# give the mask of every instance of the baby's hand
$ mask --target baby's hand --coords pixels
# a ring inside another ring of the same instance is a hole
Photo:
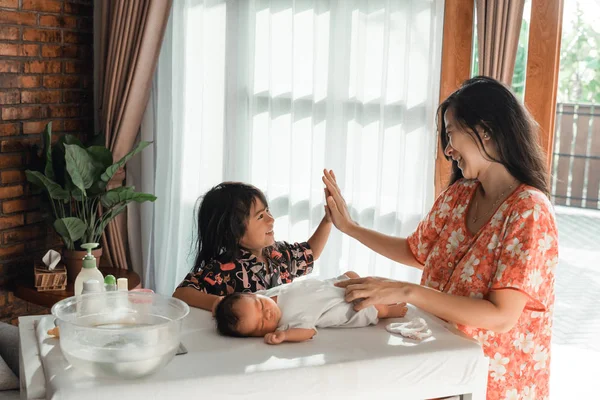
[[[264,339],[265,343],[273,345],[282,344],[280,343],[284,342],[286,336],[285,331],[274,331],[276,332],[267,333],[264,337]]]

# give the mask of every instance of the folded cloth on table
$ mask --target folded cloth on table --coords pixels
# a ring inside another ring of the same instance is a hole
[[[55,327],[55,317],[51,315],[40,318],[35,325],[36,336],[38,347],[40,360],[43,368],[46,381],[46,389],[49,390],[49,384],[57,372],[62,368],[64,368],[64,364],[68,365],[60,350],[58,338],[55,337],[48,334],[48,330],[49,330]]]
[[[432,332],[429,328],[426,322],[423,318],[415,318],[408,322],[391,323],[386,326],[386,330],[391,333],[398,334],[404,337],[415,340],[422,340],[431,336]]]

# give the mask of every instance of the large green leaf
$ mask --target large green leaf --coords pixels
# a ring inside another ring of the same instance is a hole
[[[37,186],[46,190],[48,193],[51,199],[58,200],[69,200],[69,193],[59,185],[55,182],[47,177],[43,174],[37,171],[26,170],[26,174],[27,180]]]
[[[75,188],[75,186],[72,181],[66,168],[66,150],[65,145],[76,145],[84,149],[84,147],[80,140],[72,135],[68,134],[60,137],[57,142],[52,148],[52,155],[55,178],[55,181],[65,188],[66,190],[71,191]]]
[[[152,201],[152,202],[156,200],[156,196],[147,193],[135,192],[133,187],[120,187],[111,190],[107,192],[101,197],[101,201],[102,205],[106,208],[110,208],[121,203],[125,203],[125,205],[132,201],[140,203],[147,201]]]
[[[66,164],[66,168],[71,178],[74,185],[81,190],[84,195],[86,194],[85,189],[89,188],[94,182],[95,169],[94,162],[92,158],[85,149],[77,145],[71,145],[65,144],[65,148],[66,152],[65,156]]]
[[[131,195],[135,190],[131,187],[120,187],[110,190],[101,196],[101,203],[105,208],[109,208],[121,202],[121,198],[126,198]]]
[[[119,206],[110,211],[109,213],[104,215],[102,221],[98,226],[95,233],[98,240],[99,240],[107,224],[112,220],[118,215],[122,213],[126,209],[127,205],[125,204],[120,206]]]
[[[85,197],[83,192],[78,188],[74,186],[70,192],[71,197],[77,201],[81,202],[84,198]]]
[[[95,197],[101,195],[106,192],[106,189],[107,183],[101,180],[96,180],[93,185],[89,188],[87,189],[87,193],[89,197]]]
[[[52,154],[52,122],[49,122],[46,127],[42,135],[43,153],[46,159],[44,173],[46,177],[52,180],[55,180],[53,165]]]
[[[64,160],[66,155],[66,145],[74,145],[78,146],[83,149],[85,149],[85,147],[81,141],[75,136],[70,134],[67,134],[60,137],[54,147],[59,154],[57,155]]]
[[[86,230],[86,225],[81,219],[73,217],[66,217],[68,218],[57,219],[54,223],[54,228],[59,234],[62,238],[68,248],[73,249],[75,241],[79,240],[84,234]]]
[[[57,182],[62,184],[63,183],[65,188],[69,189],[68,184],[72,184],[71,180],[66,169],[66,150],[65,145],[76,145],[84,149],[84,147],[81,141],[75,136],[70,134],[67,134],[60,137],[57,142],[53,147],[52,158],[53,156],[53,163]],[[59,179],[64,179],[65,182],[60,182]]]
[[[113,162],[113,158],[112,153],[110,150],[103,146],[92,146],[87,148],[87,151],[96,163],[101,166],[102,171],[111,166]]]
[[[62,144],[63,146],[66,145],[78,145],[78,146],[83,148],[84,146],[82,142],[75,136],[70,134],[65,134],[67,135],[61,136],[61,137],[57,143],[57,145]]]
[[[105,193],[107,183],[101,180],[101,174],[113,163],[112,154],[108,149],[103,146],[91,146],[86,149],[94,161],[94,182],[91,187],[87,189],[87,194],[90,196],[96,196]]]
[[[112,178],[117,171],[126,164],[126,162],[149,145],[151,144],[151,142],[141,141],[136,147],[117,162],[107,168],[100,178],[104,181],[108,183]]]

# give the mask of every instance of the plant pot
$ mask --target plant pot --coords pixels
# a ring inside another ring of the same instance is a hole
[[[81,270],[83,263],[83,259],[88,252],[85,250],[68,250],[64,249],[62,257],[67,269],[67,282],[74,282],[77,276]],[[92,254],[96,259],[96,266],[99,267],[102,254],[102,248],[98,248],[93,250],[92,249]]]

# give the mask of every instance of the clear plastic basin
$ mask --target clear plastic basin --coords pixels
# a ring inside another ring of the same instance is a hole
[[[115,378],[134,379],[152,374],[164,367],[171,361],[179,346],[182,320],[189,312],[189,306],[178,299],[152,293],[132,292],[105,292],[80,295],[64,299],[53,306],[52,311],[60,330],[60,345],[65,358],[75,367],[93,376]]]

